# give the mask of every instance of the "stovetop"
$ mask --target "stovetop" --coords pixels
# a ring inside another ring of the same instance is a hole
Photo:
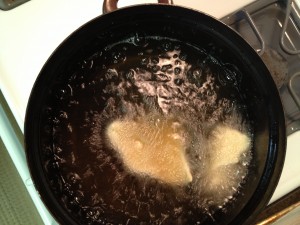
[[[59,44],[73,31],[86,22],[101,14],[101,3],[97,0],[90,0],[88,4],[83,5],[81,0],[67,0],[63,1],[57,0],[41,0],[39,1],[30,1],[10,11],[0,11],[0,25],[1,29],[0,42],[0,89],[12,112],[14,118],[22,133],[26,107],[31,88],[43,64]],[[260,54],[274,76],[282,99],[286,115],[288,136],[286,160],[279,184],[270,202],[274,202],[291,191],[300,186],[300,165],[298,161],[300,154],[298,150],[300,137],[300,132],[296,132],[300,127],[300,112],[293,95],[300,97],[300,79],[298,75],[300,68],[299,54],[291,54],[282,48],[281,40],[282,28],[285,20],[286,10],[286,1],[258,0],[252,0],[242,1],[238,0],[226,1],[210,0],[194,0],[188,1],[174,0],[175,4],[186,5],[206,12],[218,18],[239,32],[253,47]],[[23,148],[18,145],[11,145],[10,153],[32,198],[36,200],[36,205],[46,224],[56,224],[47,213],[34,190],[26,164]],[[284,46],[293,51],[300,48],[300,38],[299,25],[296,19],[299,14],[297,5],[293,4],[291,16],[289,18],[286,31],[283,38]],[[1,138],[7,136],[7,129],[2,127],[7,117],[0,117],[0,132]],[[120,6],[124,5],[137,4],[136,0],[130,0],[125,4],[125,0],[120,0]],[[7,142],[8,146],[13,138],[9,137]],[[235,11],[241,7],[245,10]],[[143,4],[144,0],[138,2]]]
[[[260,0],[243,10],[221,19],[228,24],[242,35],[260,55],[269,69],[276,83],[280,93],[285,112],[287,131],[288,135],[299,130],[300,112],[300,104],[296,102],[300,97],[300,29],[300,13],[298,5],[284,1],[280,1]],[[286,11],[291,8],[291,13]]]
[[[257,221],[265,220],[260,224],[271,224],[281,216],[281,214],[291,211],[290,215],[294,215],[295,210],[300,204],[300,196],[299,181],[297,177],[295,180],[295,175],[299,173],[299,163],[297,159],[299,159],[299,138],[294,136],[300,128],[300,36],[300,6],[299,1],[282,1],[260,0],[237,11],[223,18],[222,21],[229,25],[241,35],[257,52],[261,57],[270,71],[279,91],[284,109],[285,113],[286,125],[288,137],[287,152],[284,168],[277,188],[268,206],[260,216]],[[277,224],[289,224],[289,221],[295,221],[295,216],[290,216],[289,219],[279,219]],[[286,196],[282,191],[286,188],[290,191],[297,189]]]

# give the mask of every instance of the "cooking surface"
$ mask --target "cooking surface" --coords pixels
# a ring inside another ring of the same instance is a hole
[[[26,107],[30,92],[34,82],[41,68],[51,54],[60,43],[70,34],[79,27],[90,20],[102,14],[102,3],[97,0],[90,0],[88,5],[79,0],[70,1],[48,0],[41,0],[39,1],[30,1],[10,11],[0,11],[0,25],[1,29],[0,44],[0,82],[0,87],[13,112],[20,127],[23,128]],[[217,0],[211,1],[209,5],[204,0],[197,2],[197,9],[208,8],[215,9],[210,11],[211,14],[219,18],[237,9],[235,6],[233,9],[229,5],[222,8],[222,12],[212,5],[219,5],[215,3]],[[150,2],[152,1],[131,1],[130,3],[137,3]],[[193,1],[195,5],[196,0],[192,0],[188,6],[192,6]],[[238,0],[231,1],[238,4]],[[247,0],[246,3],[252,1]],[[121,7],[123,2],[120,2]]]
[[[66,1],[52,0],[41,0],[39,1],[30,1],[10,11],[0,11],[0,89],[4,96],[21,130],[23,129],[26,106],[32,86],[40,70],[47,59],[59,44],[72,32],[86,22],[101,14],[102,10],[102,1],[96,0],[90,0],[88,5],[79,0]],[[288,137],[287,150],[287,155],[283,172],[279,185],[275,192],[271,201],[274,201],[287,193],[300,186],[300,164],[295,160],[299,159],[299,149],[300,132],[296,132]],[[257,19],[258,26],[264,36],[271,41],[270,46],[276,48],[279,44],[274,37],[272,32],[279,29],[282,25],[282,21],[284,17],[284,12],[276,3],[266,9],[273,16],[266,16],[265,11],[253,10],[255,20]],[[206,12],[218,18],[220,18],[239,8],[242,4],[247,4],[253,1],[240,1],[236,0],[224,3],[216,4],[217,0],[207,2],[203,0],[199,1],[195,0],[186,2],[182,0],[173,1],[179,5],[189,4],[188,7],[193,7]],[[288,66],[288,73],[290,77],[299,70],[299,56],[293,56],[287,58],[288,54],[280,50],[280,53],[287,62]],[[288,102],[292,104],[288,106],[284,103],[287,112],[291,112],[287,122],[291,125],[294,120],[300,118],[295,104],[292,98],[288,98]],[[299,31],[289,25],[287,32],[297,33],[290,42],[292,47],[298,47],[299,39],[293,39],[299,37]],[[29,175],[25,170],[21,175],[24,182],[32,188],[32,184],[28,183]],[[129,1],[121,0],[119,5],[123,6],[136,3],[136,1]],[[282,95],[288,94],[286,82],[280,90]],[[274,28],[264,25],[265,20],[275,22]],[[16,167],[26,169],[23,153],[22,152],[19,163],[23,163],[25,167]],[[0,129],[1,137],[5,136],[6,130]],[[48,224],[54,224],[51,219],[43,221]],[[254,41],[254,47],[259,48],[259,44]],[[268,1],[260,0],[256,2],[266,2]],[[279,19],[274,19],[277,15]],[[145,1],[139,1],[140,4]],[[12,150],[11,156],[14,154]],[[42,211],[39,212],[44,215]]]
[[[278,86],[285,112],[287,131],[288,134],[294,133],[288,136],[287,151],[285,164],[281,178],[277,189],[272,197],[271,202],[282,196],[286,191],[289,192],[296,188],[300,185],[300,180],[294,176],[300,169],[299,163],[295,162],[295,158],[299,158],[299,152],[298,145],[300,132],[292,133],[299,129],[300,111],[290,93],[289,87],[289,83],[292,77],[300,72],[300,61],[299,54],[290,54],[283,50],[280,40],[282,32],[282,28],[285,18],[286,7],[284,2],[262,0],[257,2],[246,8],[259,32],[265,45],[265,49],[262,58],[272,74],[274,79]],[[259,52],[262,48],[262,44],[255,35],[244,15],[237,13],[222,19],[222,21],[228,24],[241,34],[251,45],[255,49]],[[300,49],[299,41],[300,37],[299,27],[297,27],[297,19],[299,23],[299,12],[297,11],[298,18],[290,16],[288,23],[284,44],[290,49]],[[300,79],[294,79],[292,85],[296,92],[296,96],[300,97]],[[283,79],[279,82],[276,82],[279,79]],[[239,22],[234,21],[239,20]]]
[[[262,2],[266,2],[261,9],[251,12],[251,16],[260,33],[265,44],[265,50],[262,56],[262,58],[266,64],[274,78],[280,91],[280,93],[285,110],[286,116],[286,122],[289,126],[291,123],[300,119],[300,113],[299,109],[292,98],[288,89],[288,81],[292,76],[300,71],[299,56],[298,54],[292,55],[285,52],[281,46],[280,41],[282,30],[282,25],[285,19],[285,7],[283,3],[267,3],[271,1],[259,1]],[[226,23],[231,25],[236,30],[257,50],[261,48],[261,44],[253,33],[253,31],[244,19],[240,22],[232,24],[229,18],[222,20]],[[284,42],[290,49],[295,48],[300,50],[300,33],[294,21],[294,19],[290,18],[286,32],[288,37]],[[296,91],[300,90],[300,80],[294,79],[293,86]],[[300,92],[296,94],[300,96]]]

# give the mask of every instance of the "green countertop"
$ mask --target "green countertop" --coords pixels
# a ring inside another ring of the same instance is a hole
[[[0,140],[0,225],[24,225],[28,224],[33,225],[42,225],[43,223],[41,218],[31,199],[29,194],[10,157],[1,139]]]

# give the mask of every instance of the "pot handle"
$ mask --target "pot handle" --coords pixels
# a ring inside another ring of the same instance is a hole
[[[114,11],[118,9],[117,6],[117,4],[118,0],[104,0],[103,7],[103,14],[104,14]],[[173,0],[158,0],[158,3],[163,4],[173,4]]]

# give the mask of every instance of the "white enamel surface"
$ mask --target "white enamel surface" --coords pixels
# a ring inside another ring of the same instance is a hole
[[[91,0],[87,1],[75,0],[32,0],[10,11],[0,11],[0,87],[12,110],[21,129],[23,129],[23,125],[26,107],[31,89],[38,74],[43,65],[58,45],[71,33],[77,28],[102,13],[102,0]],[[191,7],[205,12],[215,17],[219,18],[237,9],[255,0],[233,0],[229,1],[221,0],[192,0],[188,1],[180,0],[174,0],[175,4]],[[119,0],[119,7],[137,4],[150,3],[157,2],[153,0]]]
[[[278,199],[287,193],[295,189],[300,186],[300,161],[299,163],[300,155],[300,131],[297,132],[292,134],[288,136],[287,141],[287,149],[285,161],[284,166],[281,177],[278,184],[278,188],[275,191],[270,201],[270,203]]]
[[[30,92],[34,82],[40,70],[55,48],[71,33],[83,24],[102,13],[102,4],[100,0],[91,0],[87,1],[75,0],[31,0],[10,11],[0,11],[0,87],[12,110],[21,129],[23,128],[26,107]]]
[[[230,1],[222,0],[172,0],[175,5],[185,6],[186,7],[195,9],[204,12],[217,18],[221,18],[238,9],[255,1],[256,0],[228,0]],[[118,6],[120,7],[127,6],[139,3],[139,4],[148,3],[155,3],[158,1],[152,0],[119,0]]]

